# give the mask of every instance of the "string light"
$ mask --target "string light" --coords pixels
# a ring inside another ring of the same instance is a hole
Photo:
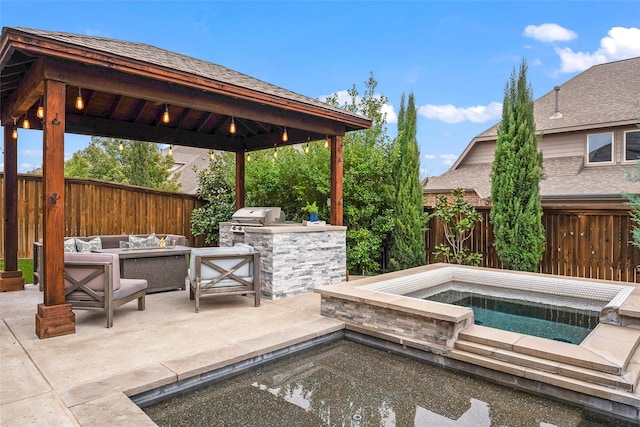
[[[274,143],[274,147],[273,158],[275,159],[279,158],[278,157],[277,145],[275,144]]]
[[[118,147],[119,151],[123,152],[122,151],[124,150],[124,145],[122,141],[120,141]]]
[[[329,148],[329,139],[328,135],[325,139],[324,146],[325,149]]]
[[[231,118],[230,128],[229,126],[229,131],[231,134],[235,134],[236,132],[236,127],[233,115]]]
[[[44,108],[42,104],[42,97],[40,97],[40,103],[37,109],[36,115],[40,120],[44,119]]]
[[[250,162],[251,160],[251,154],[249,153],[247,153],[247,162]]]
[[[172,145],[171,144],[168,151],[168,155],[171,156],[173,155]]]
[[[79,86],[78,91],[78,95],[76,99],[75,105],[76,109],[81,110],[85,109],[84,108],[84,103],[81,92],[81,88]]]
[[[286,127],[286,125],[283,130],[282,136],[282,140],[283,142],[287,142],[288,140],[288,135]]]
[[[213,160],[215,159],[215,155],[213,151],[210,151],[209,156],[210,160],[214,161]]]
[[[308,154],[310,150],[309,144],[308,142],[304,148],[304,153],[307,154]]]
[[[17,118],[13,117],[14,127],[12,133],[12,137],[13,139],[17,139],[18,137],[17,122]]]
[[[170,122],[170,117],[167,104],[165,104],[165,109],[162,115],[162,122],[166,124]]]
[[[25,112],[25,117],[23,121],[22,127],[25,129],[30,129],[30,123],[27,117],[26,113]]]

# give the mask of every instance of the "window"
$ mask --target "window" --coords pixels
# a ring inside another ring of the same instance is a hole
[[[601,134],[594,134],[588,135],[588,163],[613,163],[613,133],[603,133]]]
[[[640,131],[625,131],[624,146],[624,162],[632,162],[640,160]]]

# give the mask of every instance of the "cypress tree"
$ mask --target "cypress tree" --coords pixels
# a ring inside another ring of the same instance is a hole
[[[535,134],[535,125],[533,111],[533,97],[531,88],[527,83],[527,62],[523,59],[516,78],[515,67],[505,88],[502,117],[498,130],[498,136],[491,176],[492,184],[491,192],[492,204],[490,219],[493,226],[495,247],[499,258],[506,268],[523,271],[536,271],[545,247],[545,232],[541,221],[542,213],[539,184],[543,176],[543,156],[537,149],[538,138]]]
[[[398,116],[398,135],[396,141],[397,156],[395,172],[393,176],[394,186],[394,192],[392,196],[394,213],[394,226],[389,239],[389,269],[398,270],[423,265],[425,261],[425,250],[424,231],[425,217],[424,213],[423,192],[419,177],[419,150],[417,140],[417,109],[415,105],[414,94],[410,92],[406,108],[404,93],[402,96],[400,110]]]

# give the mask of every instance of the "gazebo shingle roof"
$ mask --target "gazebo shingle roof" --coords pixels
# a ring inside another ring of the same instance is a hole
[[[359,114],[352,113],[317,100],[260,80],[217,64],[163,49],[144,43],[119,40],[101,37],[75,34],[62,32],[17,27],[14,29],[35,36],[44,37],[106,54],[148,63],[175,71],[181,71],[187,74],[200,76],[207,79],[278,97],[287,100],[299,102],[357,117],[362,118]]]

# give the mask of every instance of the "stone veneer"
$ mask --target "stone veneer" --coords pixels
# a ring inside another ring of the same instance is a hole
[[[346,281],[346,227],[342,226],[321,225],[305,226],[301,224],[287,224],[274,226],[256,227],[245,227],[244,243],[255,248],[261,254],[261,263],[260,270],[262,295],[267,298],[276,299],[313,291],[317,287]],[[230,246],[234,243],[230,223],[220,223],[220,246]]]
[[[321,315],[346,322],[348,328],[376,336],[395,337],[395,341],[415,347],[445,356],[453,347],[459,332],[465,328],[473,325],[473,311],[469,308],[443,304],[435,302],[373,292],[353,287],[347,284],[339,284],[322,288],[314,291],[321,294]]]

